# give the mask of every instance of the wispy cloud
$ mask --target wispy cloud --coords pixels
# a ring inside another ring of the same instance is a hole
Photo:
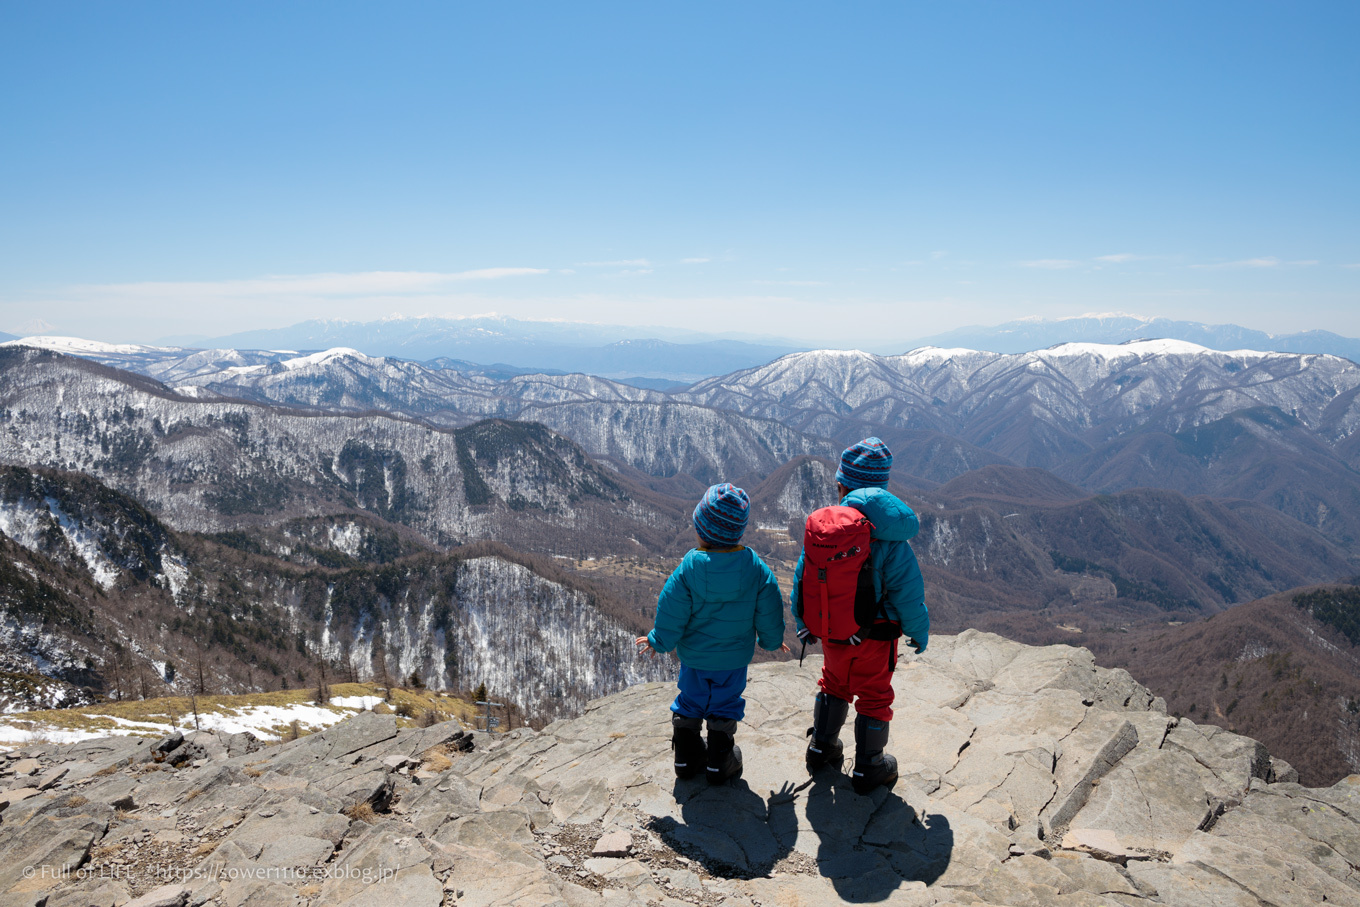
[[[1267,256],[1227,262],[1209,264],[1191,265],[1192,268],[1205,269],[1226,269],[1245,268],[1252,269],[1286,267],[1303,267],[1319,265],[1319,260],[1281,260],[1273,256]]]
[[[1118,253],[1106,255],[1098,256],[1094,259],[1099,262],[1112,263],[1124,263],[1143,259],[1147,256],[1142,256],[1129,253]]]
[[[709,263],[712,259],[703,257],[694,257],[692,258],[685,258],[681,260],[681,263],[688,264],[696,264]]]
[[[637,269],[625,269],[618,272],[621,275],[629,276],[644,275],[653,273],[653,268],[639,268]]]
[[[824,286],[828,285],[826,281],[806,280],[751,280],[746,282],[755,285],[786,286]]]
[[[1059,259],[1041,259],[1037,260],[1023,261],[1019,262],[1020,266],[1030,268],[1054,270],[1072,269],[1080,266],[1081,262],[1075,260]]]
[[[939,251],[932,251],[929,256],[934,260],[938,260],[942,259],[948,255],[948,251],[941,250]]]
[[[635,267],[646,268],[651,266],[651,262],[644,258],[642,259],[602,261],[595,261],[578,263],[577,267]]]
[[[417,293],[432,291],[449,284],[468,281],[485,281],[549,273],[547,268],[499,267],[453,272],[377,271],[349,273],[328,273],[308,275],[271,275],[258,278],[220,281],[145,282],[83,286],[76,289],[106,295],[152,298],[214,297],[233,298],[264,296],[334,296]]]

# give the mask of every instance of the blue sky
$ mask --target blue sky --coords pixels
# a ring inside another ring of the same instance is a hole
[[[863,337],[910,339],[968,324],[1113,311],[1239,324],[1280,332],[1319,328],[1360,336],[1360,53],[1360,6],[1348,3],[530,4],[0,2],[0,330],[46,321],[57,332],[116,341],[220,333],[326,317],[485,313],[770,334],[846,346]]]

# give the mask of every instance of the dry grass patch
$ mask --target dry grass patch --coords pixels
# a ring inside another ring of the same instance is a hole
[[[189,697],[170,696],[135,701],[105,702],[73,709],[54,709],[17,713],[7,716],[6,722],[35,736],[23,744],[48,742],[43,733],[62,730],[128,734],[152,738],[163,736],[169,725],[190,731],[193,727],[194,701]],[[379,700],[372,710],[381,714],[397,713],[401,727],[421,726],[455,718],[471,722],[477,711],[472,704],[440,692],[394,688],[390,692],[390,702],[382,702],[385,690],[374,683],[341,683],[330,685],[330,695],[334,698],[372,697]],[[355,713],[353,708],[316,703],[314,687],[237,695],[206,695],[197,697],[197,711],[200,716],[240,714],[244,710],[260,707],[288,708],[298,706],[320,707],[334,713],[337,721]],[[289,722],[261,730],[291,740],[315,731],[304,724],[295,730]],[[167,727],[130,727],[119,722],[143,722]]]
[[[441,773],[451,768],[453,764],[448,746],[441,744],[427,750],[421,754],[422,767],[433,772]]]
[[[355,821],[361,821],[371,825],[376,819],[376,814],[371,804],[366,801],[349,806],[342,810],[342,814]]]

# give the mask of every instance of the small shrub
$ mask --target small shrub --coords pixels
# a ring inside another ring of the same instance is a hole
[[[452,760],[446,747],[439,745],[428,750],[421,754],[422,767],[433,772],[440,773],[446,771],[452,767]]]
[[[366,801],[349,806],[342,810],[342,813],[352,820],[364,822],[371,825],[376,819],[376,814],[371,804]]]

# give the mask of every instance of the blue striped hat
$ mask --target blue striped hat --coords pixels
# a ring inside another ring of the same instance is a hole
[[[722,483],[709,488],[696,506],[693,515],[693,523],[699,535],[706,543],[716,546],[734,546],[738,544],[745,530],[749,514],[749,498],[745,491],[729,483]]]
[[[853,490],[866,487],[884,487],[888,485],[893,458],[892,453],[883,441],[876,437],[870,437],[859,442],[845,450],[841,457],[841,464],[835,476],[837,482]]]

